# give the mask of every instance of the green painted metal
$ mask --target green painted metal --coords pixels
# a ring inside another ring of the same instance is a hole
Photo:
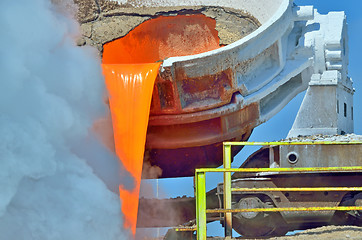
[[[259,208],[239,209],[210,209],[206,210],[206,213],[228,213],[249,212],[271,212],[292,211],[341,211],[362,210],[362,207],[356,206],[338,206],[334,207],[300,207],[280,208]]]
[[[197,234],[197,240],[206,240],[207,235],[206,224],[206,192],[205,173],[203,172],[198,172],[200,173],[196,173],[196,214]]]
[[[231,172],[224,172],[224,193],[223,197],[224,207],[226,209],[231,209]],[[232,237],[232,213],[225,213],[224,216],[224,221],[225,237]],[[229,145],[224,145],[224,157],[223,161],[224,169],[230,169],[231,167],[231,146]]]
[[[362,191],[362,187],[303,187],[301,188],[232,188],[231,191],[234,192],[265,192],[286,191],[290,192],[293,191],[299,191],[297,192],[304,191],[312,192],[323,191]]]

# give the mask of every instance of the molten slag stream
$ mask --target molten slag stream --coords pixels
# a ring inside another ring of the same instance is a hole
[[[136,229],[138,202],[144,152],[151,100],[154,81],[158,73],[160,63],[150,63],[148,64],[133,64],[103,65],[103,70],[109,95],[109,101],[112,114],[112,119],[116,154],[121,159],[125,169],[131,173],[134,178],[134,188],[131,190],[127,190],[120,186],[119,189],[122,202],[122,211],[126,220],[124,224],[126,228],[131,228],[134,234]]]
[[[219,41],[218,34],[215,29],[216,21],[201,14],[188,16],[159,17],[142,23],[124,37],[108,43],[104,45],[102,65],[109,97],[110,108],[112,117],[113,130],[116,153],[126,170],[130,172],[134,179],[135,184],[133,189],[129,190],[120,185],[119,189],[124,217],[124,227],[130,229],[134,235],[136,230],[139,194],[146,137],[153,88],[161,63],[156,61],[168,57],[195,54],[219,48]]]

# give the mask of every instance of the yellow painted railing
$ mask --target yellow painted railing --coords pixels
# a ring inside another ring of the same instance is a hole
[[[224,142],[223,149],[224,158],[223,160],[224,168],[206,168],[196,169],[195,175],[196,195],[196,206],[197,240],[206,240],[207,234],[206,224],[207,220],[206,215],[208,213],[224,213],[224,217],[225,237],[232,237],[232,213],[243,212],[269,212],[292,211],[324,211],[328,210],[335,211],[339,211],[362,210],[362,207],[354,206],[322,207],[271,208],[237,209],[232,209],[231,202],[231,195],[232,191],[250,192],[271,191],[362,191],[362,187],[324,187],[312,188],[308,187],[300,188],[297,187],[293,188],[231,188],[231,172],[257,173],[264,172],[333,172],[362,171],[362,166],[350,167],[330,167],[296,168],[231,168],[231,146],[247,146],[256,145],[263,146],[294,145],[337,145],[358,144],[362,144],[361,140],[351,142]],[[206,209],[206,172],[219,172],[224,174],[223,195],[224,209]]]

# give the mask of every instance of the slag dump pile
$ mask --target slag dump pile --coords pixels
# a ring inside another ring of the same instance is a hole
[[[116,153],[122,163],[135,179],[133,189],[129,190],[120,185],[120,196],[122,203],[122,211],[125,217],[125,228],[131,228],[134,235],[136,230],[139,192],[142,170],[144,150],[152,94],[154,83],[157,77],[160,64],[159,60],[174,56],[182,56],[200,53],[218,48],[219,44],[218,34],[215,29],[216,21],[201,14],[186,16],[182,15],[170,17],[160,17],[144,22],[138,26],[126,36],[104,45],[103,60],[103,70],[109,95],[109,100],[112,117]]]

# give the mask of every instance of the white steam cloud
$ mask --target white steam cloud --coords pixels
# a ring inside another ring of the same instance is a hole
[[[95,120],[105,115],[105,108],[102,102],[104,90],[104,86],[99,60],[95,51],[86,47],[75,47],[74,38],[78,33],[78,27],[75,21],[61,14],[49,0],[1,0],[0,5],[0,184],[0,239],[88,239],[128,239],[127,235],[122,232],[122,221],[119,197],[109,189],[99,177],[102,173],[88,164],[96,159],[100,162],[116,164],[115,158],[96,141],[89,130]],[[93,156],[90,162],[87,156]],[[103,175],[107,175],[107,171],[103,170]]]

